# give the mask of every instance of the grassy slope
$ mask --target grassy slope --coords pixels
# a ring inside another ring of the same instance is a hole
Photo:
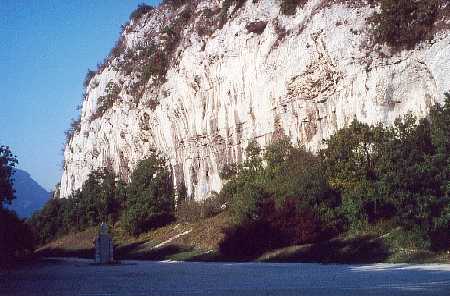
[[[214,217],[192,223],[174,223],[143,234],[137,237],[132,237],[125,234],[118,226],[111,230],[115,247],[115,258],[120,259],[173,260],[206,260],[209,254],[215,254],[219,244],[223,238],[222,229],[226,227],[230,222],[226,213],[222,213]],[[94,240],[97,234],[97,228],[91,228],[82,232],[69,234],[43,246],[36,251],[38,255],[55,257],[62,256],[71,256],[87,258],[93,258],[94,254]],[[161,243],[161,246],[154,248]],[[180,236],[174,239],[178,234]]]
[[[217,216],[193,223],[175,223],[143,234],[138,237],[127,236],[118,226],[112,230],[115,247],[116,259],[174,260],[209,261],[225,261],[217,252],[220,241],[223,239],[222,229],[229,225],[229,219],[226,213],[222,213]],[[320,243],[296,246],[291,246],[268,252],[255,259],[256,261],[271,262],[311,262],[334,263],[412,262],[416,263],[437,262],[450,262],[450,253],[436,253],[399,246],[395,238],[395,230],[388,233],[380,233],[380,231],[372,231],[368,233],[349,234]],[[85,231],[65,236],[40,248],[36,253],[46,256],[71,256],[93,258],[94,252],[93,242],[97,232],[97,228],[91,228]],[[396,235],[403,235],[398,230]]]

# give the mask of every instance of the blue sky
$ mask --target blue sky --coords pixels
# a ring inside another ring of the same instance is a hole
[[[0,145],[9,145],[19,160],[18,167],[29,172],[31,176],[47,189],[51,189],[59,180],[61,174],[62,150],[64,139],[64,132],[69,125],[71,119],[77,116],[76,106],[81,102],[82,82],[88,68],[95,69],[97,63],[103,60],[109,52],[119,35],[120,25],[126,22],[131,12],[143,1],[121,0],[98,0],[94,1],[84,0],[73,1],[47,0],[0,0]],[[147,0],[146,4],[155,5],[160,1],[155,0],[151,1]]]

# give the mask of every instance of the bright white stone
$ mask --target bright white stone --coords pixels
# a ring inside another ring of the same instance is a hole
[[[239,162],[245,157],[244,150],[249,140],[256,139],[263,147],[270,143],[276,122],[294,143],[300,142],[315,152],[321,147],[322,141],[350,122],[354,118],[370,124],[381,122],[388,124],[401,115],[409,112],[424,117],[434,103],[442,100],[444,92],[450,89],[450,34],[443,32],[432,43],[419,45],[415,50],[405,51],[390,57],[381,57],[374,49],[367,46],[366,19],[373,11],[370,7],[352,8],[339,4],[326,8],[322,8],[322,0],[312,0],[294,16],[279,15],[279,1],[262,0],[255,4],[249,1],[223,28],[204,40],[206,44],[202,51],[203,42],[195,33],[183,40],[179,64],[169,69],[166,82],[160,89],[148,88],[137,109],[130,104],[131,98],[122,91],[123,101],[118,103],[101,118],[90,122],[89,118],[95,112],[97,98],[103,94],[108,81],[130,83],[131,79],[108,68],[94,78],[99,86],[87,88],[88,96],[83,104],[81,133],[76,134],[65,150],[65,167],[61,181],[61,196],[66,197],[81,187],[91,171],[107,165],[127,178],[139,160],[144,159],[153,145],[166,156],[173,167],[176,182],[185,182],[189,194],[200,200],[222,187],[219,171],[225,162]],[[127,46],[134,46],[145,33],[157,34],[170,14],[167,9],[161,9],[142,19],[136,30],[125,34]],[[265,20],[269,23],[261,35],[246,32],[245,25],[254,20]],[[146,100],[156,97],[160,103],[154,112],[145,106]],[[278,42],[277,23],[290,32],[283,40]],[[204,0],[202,6],[214,5],[215,1]]]

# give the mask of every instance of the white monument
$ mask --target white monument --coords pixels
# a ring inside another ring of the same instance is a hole
[[[100,229],[99,234],[95,241],[95,250],[96,248],[95,257],[95,263],[101,264],[105,264],[112,263],[114,260],[112,239],[108,232],[108,225],[102,222],[100,226]]]

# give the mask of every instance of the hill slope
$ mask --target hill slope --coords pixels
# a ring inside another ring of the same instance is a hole
[[[23,170],[15,169],[14,178],[14,186],[16,191],[15,196],[17,197],[13,201],[11,207],[12,210],[16,211],[19,217],[24,218],[31,217],[32,213],[42,208],[47,201],[50,197],[50,193],[46,190],[33,179],[30,174]]]

